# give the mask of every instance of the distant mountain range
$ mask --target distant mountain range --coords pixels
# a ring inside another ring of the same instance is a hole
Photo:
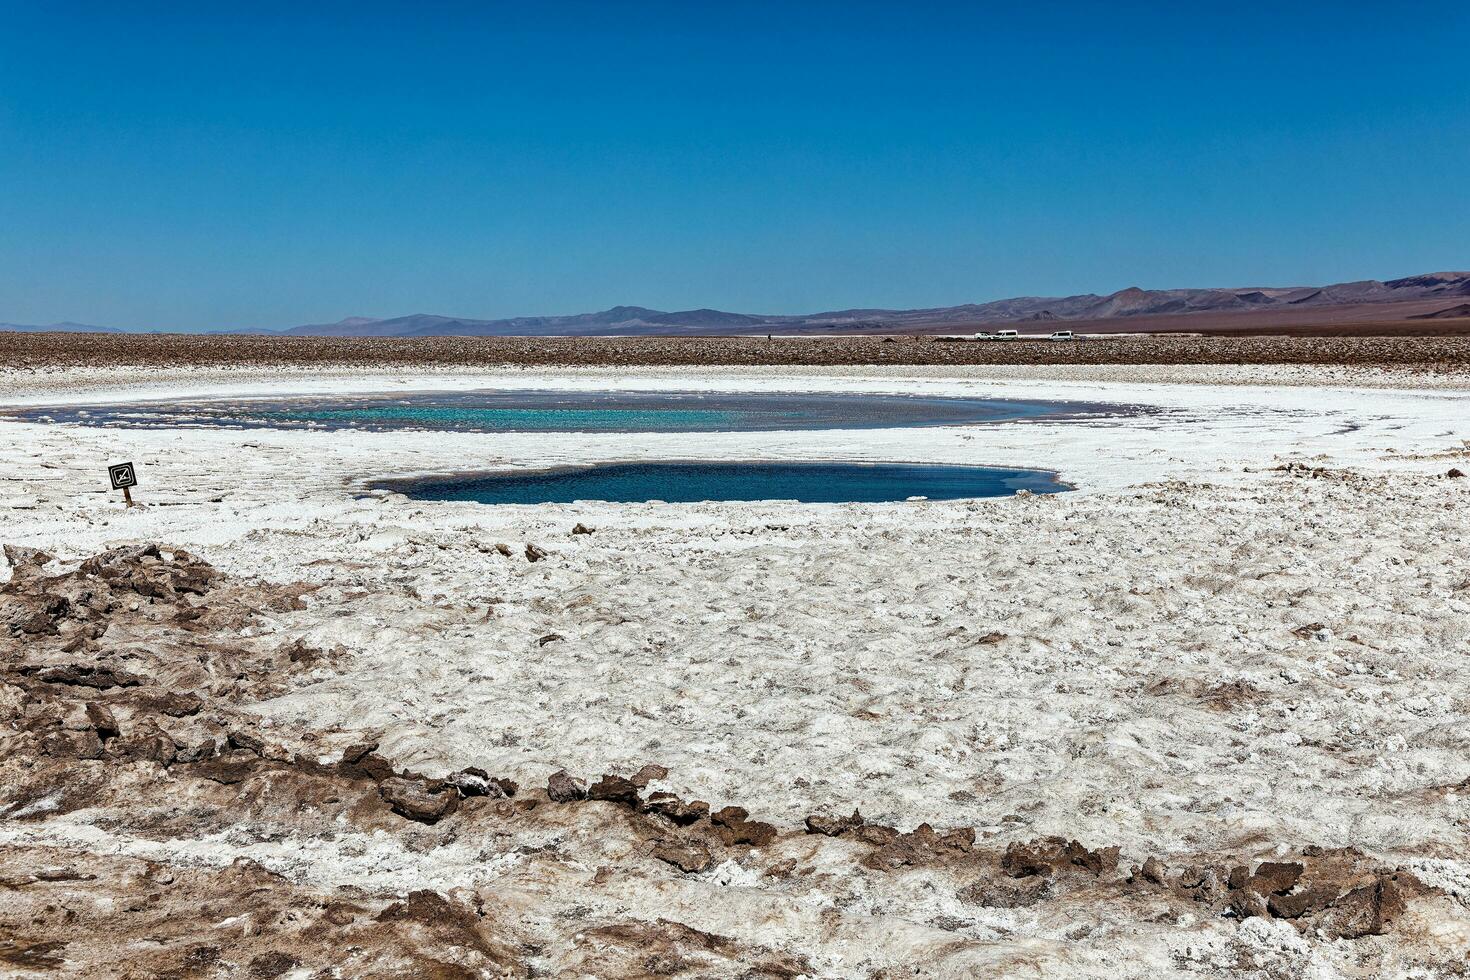
[[[304,325],[275,330],[239,330],[218,332],[313,336],[376,337],[469,336],[555,336],[782,333],[941,329],[948,325],[1023,324],[1033,322],[1115,320],[1134,317],[1305,311],[1315,308],[1353,309],[1415,301],[1428,312],[1404,310],[1403,317],[1428,318],[1464,315],[1453,305],[1435,311],[1432,301],[1470,298],[1470,272],[1441,272],[1384,281],[1368,280],[1319,286],[1147,290],[1133,286],[1107,295],[1085,294],[1062,297],[1019,297],[978,304],[912,310],[852,309],[801,315],[758,315],[703,309],[669,312],[634,306],[619,306],[600,312],[558,316],[530,316],[488,320],[427,314],[381,318],[354,316],[333,323]],[[0,324],[0,330],[121,332],[117,329],[62,322],[46,326]]]
[[[90,332],[119,333],[128,332],[120,328],[99,326],[68,322],[62,322],[46,325],[28,325],[22,324],[0,323],[0,331],[27,332]]]

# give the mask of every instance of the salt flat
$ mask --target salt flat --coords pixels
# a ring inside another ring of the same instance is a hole
[[[0,821],[0,841],[217,868],[247,856],[301,886],[392,893],[424,888],[516,896],[526,931],[542,933],[535,969],[622,975],[573,956],[565,932],[614,919],[663,920],[796,957],[809,975],[1166,975],[1364,976],[1447,969],[1467,948],[1470,638],[1470,481],[1445,476],[1470,467],[1470,381],[1343,369],[1075,368],[593,370],[405,373],[200,371],[11,373],[0,389],[0,407],[179,396],[514,388],[922,393],[1107,402],[1134,409],[1100,421],[886,430],[622,435],[109,430],[0,421],[4,539],[73,561],[119,544],[154,541],[187,548],[240,581],[309,583],[301,608],[268,611],[245,627],[240,642],[343,648],[273,695],[238,706],[285,742],[310,731],[369,737],[393,764],[438,777],[472,766],[538,787],[553,773],[631,773],[652,762],[669,770],[648,788],[744,808],[782,831],[778,841],[688,875],[597,840],[597,825],[512,829],[491,844],[451,825],[316,833],[241,811],[236,826],[185,846],[79,808],[50,818]],[[492,467],[667,458],[975,463],[1055,469],[1079,490],[1055,497],[852,505],[736,503],[507,506],[418,502],[362,488],[373,478]],[[1390,931],[1351,940],[1299,931],[1284,916],[1239,919],[1103,888],[1152,855],[1174,865],[1295,856],[1311,848],[1354,848],[1430,888]],[[941,862],[868,869],[800,834],[806,815],[858,810],[874,825],[973,829],[980,850],[1051,835],[1122,850],[1117,874],[1029,905],[976,900],[961,869]],[[136,462],[144,507],[126,511],[104,485],[107,462]],[[524,852],[552,842],[571,852],[553,870]],[[612,883],[571,876],[566,866],[616,869]]]

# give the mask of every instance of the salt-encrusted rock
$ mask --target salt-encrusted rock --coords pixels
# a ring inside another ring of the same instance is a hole
[[[41,739],[42,750],[49,756],[67,759],[97,759],[102,757],[104,753],[103,744],[95,730],[71,731],[62,729],[49,732]]]
[[[266,953],[260,954],[252,958],[249,965],[249,975],[260,980],[270,980],[283,975],[295,969],[300,963],[299,959],[281,951],[273,951]]]
[[[851,815],[846,817],[838,817],[816,814],[811,815],[805,818],[805,826],[808,834],[820,834],[831,837],[836,837],[864,825],[864,819],[856,808]]]
[[[646,764],[629,779],[639,789],[645,788],[650,782],[663,779],[667,776],[669,771],[666,767],[655,764]]]
[[[513,798],[519,786],[513,781],[506,778],[490,776],[485,770],[475,767],[469,767],[446,778],[446,782],[457,788],[463,797],[483,796],[495,799]]]
[[[27,566],[40,567],[54,560],[54,556],[40,549],[7,544],[3,546],[4,556],[12,567],[19,569]]]
[[[587,526],[579,522],[574,527],[571,533],[574,535],[589,535],[593,534],[595,529]]]
[[[114,756],[132,761],[151,761],[163,766],[169,766],[176,760],[177,746],[172,737],[150,721],[134,727],[128,734],[109,741],[107,750]]]
[[[973,846],[975,836],[973,828],[958,828],[942,834],[936,833],[928,822],[920,824],[912,833],[894,835],[863,859],[864,866],[879,870],[890,870],[907,866],[944,862],[969,851]]]
[[[1018,878],[1055,873],[1073,867],[1083,869],[1096,876],[1116,868],[1120,850],[1117,846],[1089,850],[1075,840],[1069,841],[1059,837],[1045,837],[1026,842],[1011,842],[1002,858],[1002,870],[1011,877]]]
[[[1166,864],[1154,856],[1150,856],[1145,861],[1138,875],[1144,880],[1157,885],[1167,884],[1168,869]]]
[[[675,866],[686,873],[698,873],[707,870],[713,863],[713,856],[707,848],[695,842],[673,841],[660,841],[653,847],[652,856],[660,860]]]
[[[265,741],[256,735],[243,729],[231,729],[228,733],[228,742],[231,747],[248,751],[257,755],[263,755],[265,750]]]
[[[213,737],[207,737],[188,745],[180,746],[176,758],[176,762],[187,763],[201,762],[215,757],[221,752],[221,742]]]
[[[585,798],[587,794],[583,781],[571,776],[564,770],[554,774],[548,779],[547,794],[551,801],[561,803],[578,801]]]
[[[416,821],[431,824],[453,812],[457,805],[458,793],[452,786],[419,778],[405,778],[395,776],[384,779],[379,785],[379,793],[395,813]]]
[[[983,907],[1011,909],[1029,907],[1049,897],[1053,887],[1049,879],[1042,877],[1031,877],[1017,881],[981,879],[970,884],[956,893],[956,898],[962,902]]]
[[[527,561],[534,563],[548,556],[548,552],[534,544],[527,544],[524,553]]]
[[[1457,468],[1452,468],[1444,475],[1448,478],[1464,478],[1466,474]]]

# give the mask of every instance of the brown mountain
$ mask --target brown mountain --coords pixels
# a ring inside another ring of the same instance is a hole
[[[480,336],[666,335],[936,331],[1044,321],[1109,321],[1106,330],[1235,329],[1248,326],[1406,319],[1436,312],[1434,303],[1470,295],[1470,272],[1437,272],[1384,281],[1365,280],[1320,286],[1150,289],[1132,286],[1107,295],[1083,294],[1060,297],[1016,297],[978,304],[905,310],[862,308],[797,315],[762,315],[703,309],[668,312],[634,306],[620,306],[594,313],[490,319],[417,314],[387,318],[351,317],[334,323],[302,325],[281,330],[228,331],[316,336],[398,337],[445,335]],[[0,330],[116,330],[71,324],[42,327],[0,324]]]
[[[1409,319],[1423,320],[1430,319],[1470,318],[1470,303],[1465,303],[1457,306],[1444,309],[1435,312],[1413,315]]]
[[[1018,297],[978,304],[907,310],[860,308],[800,315],[757,315],[705,309],[665,312],[627,305],[596,313],[483,320],[422,314],[383,320],[297,327],[284,331],[291,334],[388,336],[467,335],[612,335],[804,333],[854,331],[943,329],[947,325],[961,326],[1048,321],[1086,321],[1216,314],[1305,311],[1313,308],[1373,311],[1373,315],[1393,318],[1392,304],[1470,294],[1470,272],[1440,272],[1387,281],[1369,280],[1319,286],[1216,288],[1151,290],[1133,286],[1108,295],[1084,294],[1062,297]]]

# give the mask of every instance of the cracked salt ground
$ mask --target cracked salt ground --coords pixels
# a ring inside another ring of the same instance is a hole
[[[818,456],[1054,465],[1084,490],[1058,499],[791,508],[764,504],[483,508],[351,497],[357,481],[383,473],[460,468],[453,460],[552,462],[615,451],[582,437],[457,441],[283,433],[217,434],[105,433],[4,423],[2,507],[35,500],[10,538],[77,560],[118,541],[169,540],[200,554],[234,577],[311,584],[298,609],[265,609],[231,635],[270,651],[297,642],[344,656],[294,667],[284,689],[251,691],[234,706],[286,740],[333,729],[374,740],[393,765],[441,777],[471,765],[535,788],[554,773],[633,773],[652,760],[670,769],[647,789],[740,806],[779,828],[781,838],[688,874],[624,838],[611,803],[584,804],[574,824],[483,828],[475,801],[427,829],[374,805],[335,829],[255,795],[233,805],[180,869],[199,890],[229,894],[218,870],[247,855],[286,876],[270,893],[299,898],[350,885],[392,902],[391,889],[471,890],[540,923],[538,969],[646,975],[647,961],[618,958],[651,936],[714,975],[799,954],[815,976],[867,976],[908,966],[936,975],[1389,974],[1446,968],[1467,946],[1463,857],[1470,775],[1463,729],[1470,577],[1465,568],[1470,482],[1444,477],[1469,463],[1470,401],[1458,393],[1028,382],[1026,395],[1148,402],[1174,411],[1178,426],[1026,426],[1026,432],[791,433],[708,440],[711,456]],[[1405,869],[1429,887],[1383,935],[1333,942],[1282,918],[1240,920],[1173,890],[1119,892],[1131,866],[1157,855],[1177,877],[1203,854],[1286,862],[1311,847],[1361,849],[1376,868]],[[948,866],[863,867],[868,846],[841,837],[812,850],[802,818],[856,808],[874,825],[973,829],[979,855],[1049,835],[1122,850],[1116,872],[1055,875],[1057,896],[1023,907]],[[47,846],[96,865],[100,891],[138,857],[163,863],[171,825],[130,804],[126,784],[109,800],[111,837],[94,836],[100,812],[43,810],[4,825],[16,861]],[[123,512],[103,494],[72,494],[114,450],[139,459],[145,501],[178,505]],[[1011,387],[982,380],[837,377],[803,384],[959,393]],[[667,452],[668,442],[638,436],[615,447],[625,456]],[[716,384],[780,385],[789,377],[718,373]],[[553,922],[595,936],[607,968]],[[141,790],[151,762],[121,767]],[[381,928],[424,929],[398,911]]]

